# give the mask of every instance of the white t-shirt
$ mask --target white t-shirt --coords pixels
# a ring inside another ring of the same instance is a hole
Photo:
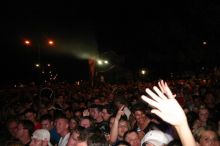
[[[59,141],[58,146],[66,146],[68,142],[70,135],[70,133],[68,133],[63,137],[61,137]]]

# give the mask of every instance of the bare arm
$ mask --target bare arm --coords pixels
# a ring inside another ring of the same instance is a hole
[[[123,110],[124,106],[122,106],[118,111],[116,116],[112,127],[110,131],[110,141],[109,139],[110,144],[111,144],[115,143],[118,137],[118,127],[119,121],[121,117],[124,113]]]
[[[147,88],[146,90],[147,94],[152,98],[142,95],[142,99],[148,103],[149,105],[153,106],[153,108],[151,112],[155,114],[165,121],[169,123],[174,126],[177,131],[178,134],[183,145],[184,146],[196,146],[196,144],[194,138],[190,129],[188,125],[186,116],[183,110],[179,104],[176,100],[175,97],[170,90],[166,82],[161,81],[158,83],[159,87],[159,88],[155,86],[153,88],[155,92]]]

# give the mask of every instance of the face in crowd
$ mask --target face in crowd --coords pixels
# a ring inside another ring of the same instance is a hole
[[[209,130],[201,132],[201,136],[199,142],[200,145],[198,146],[218,146],[220,145],[217,134],[213,131]]]

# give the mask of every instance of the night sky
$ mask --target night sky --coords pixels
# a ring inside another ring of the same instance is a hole
[[[67,80],[84,79],[88,78],[88,69],[87,58],[91,55],[114,53],[117,57],[112,59],[114,63],[124,68],[131,70],[137,70],[142,67],[146,67],[157,71],[179,71],[204,66],[208,67],[218,65],[220,61],[220,52],[219,48],[220,32],[220,5],[214,1],[204,2],[200,1],[194,2],[178,2],[174,3],[160,2],[148,2],[144,3],[132,2],[95,2],[91,1],[69,2],[49,2],[31,1],[27,2],[9,2],[1,5],[1,33],[2,37],[1,42],[1,80],[5,83],[17,81],[31,80],[33,78],[34,70],[33,64],[37,62],[39,58],[38,48],[41,50],[40,57],[42,63],[51,63],[55,71],[59,73],[60,77]],[[56,46],[50,47],[46,46],[45,42],[50,39],[54,40]],[[24,39],[30,39],[32,44],[28,47],[23,44]]]

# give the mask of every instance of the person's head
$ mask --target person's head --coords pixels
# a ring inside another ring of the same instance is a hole
[[[83,115],[83,113],[81,109],[76,109],[78,110],[74,110],[74,115],[72,115],[78,118],[81,118]]]
[[[100,105],[91,105],[90,109],[89,107],[89,112],[91,116],[95,121],[100,122],[103,120],[102,115],[102,106]]]
[[[61,116],[57,118],[56,121],[56,127],[57,133],[61,135],[61,137],[64,137],[69,131],[69,121],[65,116]]]
[[[205,94],[204,101],[204,102],[208,108],[213,109],[215,105],[215,98],[212,92],[208,92]]]
[[[200,146],[219,146],[219,141],[217,132],[215,131],[213,127],[207,126],[203,127],[202,127],[196,130],[195,134],[195,138],[197,142],[198,142]]]
[[[9,132],[11,135],[11,136],[15,138],[16,136],[16,134],[18,130],[18,121],[15,119],[10,119],[7,123],[7,127]]]
[[[28,120],[29,120],[35,123],[37,120],[37,113],[32,109],[28,109],[24,111],[25,119]]]
[[[65,110],[65,114],[68,119],[69,119],[73,117],[73,112],[72,108],[66,108]]]
[[[141,142],[137,132],[134,130],[131,130],[127,131],[124,135],[124,140],[128,142],[131,146],[140,146]]]
[[[145,135],[141,141],[141,146],[163,146],[169,143],[170,141],[167,135],[166,134],[159,130],[152,130],[147,133]]]
[[[133,106],[132,111],[132,112],[137,123],[137,124],[141,124],[139,125],[144,124],[146,124],[144,123],[148,120],[150,120],[146,113],[147,109],[147,107],[145,105],[138,103],[137,104]]]
[[[119,140],[121,141],[115,142],[117,143],[113,145],[117,146],[131,146],[128,142],[124,140]]]
[[[112,107],[109,105],[104,105],[102,111],[102,117],[104,121],[108,121],[109,119],[115,112],[113,108],[114,107]]]
[[[123,106],[126,106],[127,104],[124,98],[120,97],[118,97],[114,99],[114,103],[117,108],[118,109],[119,109]]]
[[[50,134],[48,130],[44,129],[38,129],[35,131],[34,132],[32,136],[32,139],[30,145],[31,146],[51,146],[50,139]]]
[[[106,146],[108,145],[106,141],[104,136],[101,131],[93,129],[87,129],[81,128],[79,127],[78,129],[73,131],[69,139],[67,146],[73,146],[71,145],[80,146]]]
[[[82,127],[87,128],[93,127],[93,119],[91,117],[87,116],[83,117],[80,119],[79,125]]]
[[[52,116],[48,114],[44,115],[43,114],[40,118],[40,122],[43,129],[51,130],[53,127],[53,123]]]
[[[76,128],[78,125],[78,119],[75,117],[71,117],[73,118],[70,118],[69,122],[69,126],[70,130],[72,130],[76,129]]]
[[[78,127],[72,131],[68,141],[67,146],[75,146],[79,140],[79,137],[81,133],[82,135],[82,131],[86,128],[84,128],[80,126]]]
[[[18,130],[16,134],[16,137],[20,140],[25,138],[26,139],[30,139],[32,134],[34,130],[34,126],[33,122],[32,122],[29,120],[23,120],[19,122],[18,125]]]
[[[118,138],[123,139],[125,132],[127,132],[130,128],[129,122],[126,118],[122,118],[119,120],[118,127]]]
[[[202,122],[207,122],[209,115],[209,110],[204,106],[200,106],[198,116],[199,116],[199,120]]]

